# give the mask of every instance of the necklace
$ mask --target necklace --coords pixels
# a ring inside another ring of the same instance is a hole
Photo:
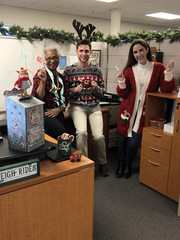
[[[52,72],[46,67],[45,67],[51,79],[52,83],[52,88],[48,91],[54,94],[55,96],[56,101],[55,101],[58,106],[61,104],[62,105],[65,107],[66,107],[64,94],[64,87],[62,79],[61,80],[60,75],[59,77],[57,73],[57,86],[55,85],[54,80],[54,76]],[[58,90],[60,90],[60,96],[61,97],[59,100]],[[60,81],[62,87],[60,88],[62,89],[60,89],[59,84]]]
[[[54,82],[54,84],[52,84],[52,88],[48,91],[50,92],[53,93],[56,93],[60,90],[59,85],[59,81],[57,76],[57,87]]]

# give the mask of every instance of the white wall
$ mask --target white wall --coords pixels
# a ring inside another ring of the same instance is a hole
[[[45,11],[41,11],[31,10],[20,8],[11,7],[0,5],[0,21],[3,21],[5,25],[11,26],[15,24],[20,26],[27,30],[31,27],[35,26],[50,29],[48,28],[52,28],[55,30],[64,30],[68,32],[72,32],[76,33],[72,25],[73,18],[81,22],[85,25],[90,23],[96,26],[96,31],[100,31],[104,33],[105,38],[110,32],[110,28],[111,24],[110,21],[101,19],[89,18],[72,15],[59,14]],[[130,44],[122,44],[121,46],[115,47],[107,46],[107,43],[93,43],[93,49],[101,49],[101,54],[102,68],[106,84],[107,91],[112,93],[116,93],[116,89],[117,83],[115,66],[117,66],[121,69],[123,69],[127,60],[127,56],[129,49]],[[160,49],[164,54],[164,62],[163,62],[165,66],[171,59],[179,53],[180,43],[178,42],[169,45],[169,40],[165,40],[164,42],[160,44]],[[128,22],[121,22],[121,32],[136,31],[140,32],[144,30],[166,30],[161,27],[152,26],[148,25],[127,23]],[[178,78],[180,75],[180,59],[175,63],[175,67],[173,72],[175,77]],[[63,45],[63,50],[61,53],[68,56],[68,46]],[[155,43],[155,41],[151,41],[150,46],[156,46],[159,50],[159,44]],[[72,47],[74,51],[74,46],[72,46]],[[67,50],[67,52],[63,52],[63,51]]]
[[[122,70],[125,66],[128,56],[129,49],[130,45],[130,43],[126,44],[123,44],[119,46],[115,47],[108,46],[108,68],[107,73],[108,71],[107,78],[107,91],[111,93],[116,93],[117,79],[116,77],[117,73],[115,66]],[[156,43],[155,40],[149,42],[150,46],[151,47],[155,47],[160,50],[163,54],[163,63],[165,67],[172,59],[174,59],[179,53],[180,45],[179,41],[172,44],[169,43],[169,39],[165,39],[162,43]],[[175,65],[173,70],[173,74],[176,80],[180,77],[180,59],[175,60]]]
[[[45,11],[31,10],[23,8],[10,7],[2,5],[0,5],[0,21],[3,21],[5,25],[11,26],[15,24],[20,26],[27,30],[31,27],[38,26],[38,27],[47,28],[47,29],[52,28],[55,30],[64,30],[68,32],[76,32],[72,25],[72,21],[75,19],[79,21],[84,25],[90,23],[97,27],[95,31],[100,31],[104,33],[105,38],[110,32],[111,25],[111,21],[109,20],[94,18],[83,17],[74,15],[70,15],[54,13]],[[124,22],[121,22],[121,31],[122,33],[130,31],[137,31],[141,32],[143,30],[167,30],[164,28],[151,25],[136,24]]]

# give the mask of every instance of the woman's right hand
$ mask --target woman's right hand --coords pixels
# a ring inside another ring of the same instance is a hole
[[[41,68],[39,72],[38,73],[38,77],[40,78],[41,82],[45,84],[47,80],[47,73],[45,68]]]
[[[123,73],[120,69],[119,71],[118,69],[117,78],[121,83],[122,80],[123,82],[125,78]]]

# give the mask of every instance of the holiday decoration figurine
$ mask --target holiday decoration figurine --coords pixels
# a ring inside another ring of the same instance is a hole
[[[31,97],[32,96],[27,94],[27,90],[32,84],[31,79],[30,81],[29,76],[27,70],[28,69],[21,68],[19,72],[19,76],[17,81],[15,82],[14,86],[18,85],[17,86],[20,90],[21,88],[21,94],[17,96],[21,97],[21,99],[26,99]]]
[[[71,157],[70,155],[70,161],[73,162],[80,162],[81,160],[82,155],[82,151],[80,150],[78,150],[74,152],[73,152]]]
[[[123,113],[121,113],[121,117],[120,121],[124,124],[122,125],[126,125],[126,124],[128,121],[130,117],[130,113],[128,111],[127,113],[127,109],[126,111],[125,109]]]
[[[83,88],[87,88],[91,87],[91,80],[87,79],[85,79],[82,83]]]

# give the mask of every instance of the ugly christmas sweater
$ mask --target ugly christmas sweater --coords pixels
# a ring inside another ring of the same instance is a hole
[[[66,88],[66,95],[69,99],[70,106],[71,105],[81,105],[91,107],[97,106],[99,104],[100,98],[102,98],[105,92],[103,75],[102,74],[101,68],[96,65],[93,65],[91,62],[89,66],[90,67],[84,68],[79,67],[77,63],[74,64],[66,68],[64,72],[64,77]],[[74,91],[76,87],[80,84],[87,82],[88,81],[93,81],[97,82],[98,87],[94,89],[90,86],[87,88],[83,88],[83,90],[79,93]]]
[[[119,108],[118,119],[118,132],[123,135],[127,137],[132,137],[132,131],[142,135],[142,130],[144,126],[145,120],[145,114],[146,94],[149,92],[157,92],[159,88],[163,92],[169,93],[173,91],[175,86],[175,81],[173,76],[171,72],[166,72],[163,64],[155,62],[150,62],[148,61],[146,66],[147,70],[147,75],[146,80],[141,91],[140,88],[140,84],[141,82],[138,71],[138,64],[125,70],[124,75],[125,79],[123,82],[119,82],[116,89],[119,96],[123,99],[121,103]]]

